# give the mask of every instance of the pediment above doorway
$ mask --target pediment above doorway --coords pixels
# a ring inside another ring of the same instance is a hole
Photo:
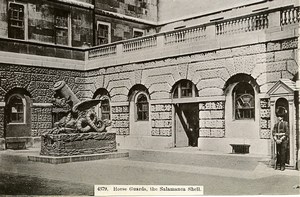
[[[280,79],[280,80],[276,82],[274,86],[266,93],[271,96],[286,95],[293,95],[295,90],[296,90],[296,83],[293,81],[289,79]]]

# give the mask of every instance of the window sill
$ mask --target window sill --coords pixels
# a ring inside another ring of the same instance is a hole
[[[232,119],[232,121],[243,122],[251,122],[249,121],[255,122],[255,121],[254,117],[253,119]]]
[[[26,123],[24,122],[20,123],[9,123],[6,125],[26,125]]]

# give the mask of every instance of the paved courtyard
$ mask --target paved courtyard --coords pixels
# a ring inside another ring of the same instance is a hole
[[[221,154],[202,152],[194,148],[186,148],[182,149],[173,149],[162,151],[151,151],[129,150],[130,154],[129,158],[112,159],[61,164],[60,165],[32,162],[27,161],[27,155],[31,155],[38,154],[38,149],[33,149],[22,151],[18,151],[8,150],[0,152],[0,195],[94,195],[93,188],[94,184],[143,185],[204,185],[204,195],[258,195],[262,194],[266,195],[277,194],[300,194],[300,190],[292,187],[300,185],[300,180],[299,171],[288,169],[285,171],[275,171],[267,165],[267,158],[255,155],[241,155]]]

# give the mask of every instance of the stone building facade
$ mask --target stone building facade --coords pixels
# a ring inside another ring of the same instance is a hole
[[[128,39],[135,37],[139,37],[156,33],[157,15],[157,0],[112,0],[108,1],[104,0],[95,0],[95,40],[96,45],[108,44],[112,42],[122,41]]]
[[[28,10],[40,10],[62,4],[72,11],[68,17],[72,28],[68,30],[73,35],[67,45],[53,44],[53,39],[46,34],[38,35],[38,27],[32,24],[45,23],[37,19],[31,20],[31,16],[38,17],[37,14],[28,14],[28,39],[9,38],[6,21],[7,14],[2,14],[1,24],[0,79],[0,142],[3,149],[18,145],[18,141],[24,141],[27,146],[35,144],[41,134],[51,128],[59,114],[51,102],[53,94],[52,88],[55,82],[64,80],[80,100],[95,98],[104,98],[104,104],[96,108],[98,115],[112,121],[112,131],[117,132],[117,148],[158,149],[191,146],[196,146],[201,150],[229,153],[233,151],[255,154],[271,155],[273,148],[271,137],[272,128],[276,121],[276,109],[283,106],[286,110],[286,119],[289,123],[290,129],[289,163],[293,166],[297,166],[299,149],[299,83],[298,48],[299,8],[298,1],[287,0],[259,1],[235,1],[234,5],[208,11],[190,16],[177,17],[173,22],[170,17],[161,13],[166,7],[163,1],[134,1],[128,0],[100,1],[69,1],[57,0],[52,3],[33,6],[28,0]],[[85,21],[84,25],[76,26],[75,18]],[[46,21],[51,17],[45,15],[43,10],[41,18]],[[143,34],[134,34],[135,29],[142,30]],[[1,6],[1,12],[6,13],[8,9]],[[9,1],[1,0],[4,5],[9,6]],[[102,45],[92,47],[87,45]],[[161,17],[167,20],[160,21]]]

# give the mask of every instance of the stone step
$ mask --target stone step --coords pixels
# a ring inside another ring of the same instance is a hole
[[[28,158],[29,161],[38,162],[48,163],[53,164],[58,164],[74,162],[87,161],[97,160],[106,159],[122,158],[130,156],[128,151],[117,151],[119,152],[115,152],[98,154],[79,155],[73,156],[66,156],[56,157],[52,156],[34,155],[29,155]]]
[[[230,154],[219,153],[209,152],[211,153],[206,152],[202,152],[194,148],[192,149],[187,149],[175,150],[177,149],[169,150],[129,150],[129,160],[151,162],[164,163],[175,164],[197,166],[228,169],[242,170],[253,171],[261,161],[268,165],[270,158],[267,156],[256,155],[242,154],[244,155]]]

